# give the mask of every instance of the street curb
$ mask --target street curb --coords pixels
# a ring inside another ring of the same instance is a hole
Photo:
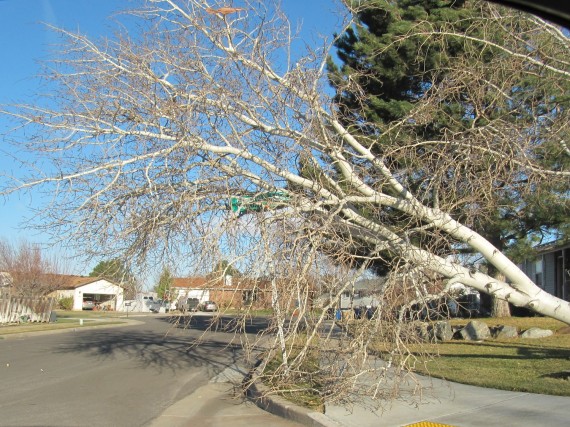
[[[246,378],[244,378],[245,392],[248,399],[264,410],[278,416],[298,423],[308,427],[342,427],[343,425],[332,419],[320,412],[310,410],[294,404],[284,398],[278,396],[270,395],[268,387],[258,381],[253,380],[257,369],[254,367]]]
[[[18,333],[0,334],[0,340],[21,339],[27,337],[31,337],[43,335],[51,335],[56,334],[76,332],[80,332],[86,330],[109,328],[125,327],[134,325],[142,323],[142,322],[135,320],[127,320],[121,318],[121,323],[101,325],[86,325],[67,328],[61,329],[57,329],[38,331],[31,331]]]

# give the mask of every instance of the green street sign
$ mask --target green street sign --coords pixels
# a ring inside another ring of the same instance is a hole
[[[252,196],[248,195],[231,197],[229,206],[232,211],[238,214],[238,216],[244,215],[248,213],[265,211],[277,209],[285,207],[291,199],[287,193],[279,191],[274,192],[268,192],[257,194]]]

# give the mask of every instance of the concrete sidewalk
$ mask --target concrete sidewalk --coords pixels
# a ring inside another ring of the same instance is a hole
[[[247,373],[243,368],[231,367],[225,370],[214,378],[210,382],[168,408],[157,418],[150,423],[148,427],[193,427],[197,426],[212,427],[298,427],[302,425],[293,421],[277,416],[265,411],[246,399],[241,392],[240,385]]]
[[[345,408],[333,405],[327,405],[325,414],[335,425],[364,427],[373,426],[405,426],[421,422],[442,424],[460,427],[501,427],[505,426],[530,427],[544,426],[555,427],[565,427],[570,425],[570,397],[564,397],[512,392],[483,388],[448,382],[436,379],[421,378],[422,385],[433,387],[425,392],[423,403],[417,407],[398,401],[393,402],[383,413],[376,414],[366,409],[366,401],[361,405],[355,406],[349,411]]]
[[[207,384],[169,408],[149,425],[153,427],[227,426],[244,427],[296,426],[333,427],[345,426],[352,427],[397,427],[413,425],[445,425],[457,427],[502,427],[506,426],[529,427],[545,426],[552,427],[565,427],[570,425],[570,397],[564,397],[505,391],[471,386],[418,376],[406,383],[400,384],[400,394],[404,396],[417,396],[417,385],[422,387],[421,405],[408,404],[404,399],[389,402],[381,412],[373,412],[370,408],[379,406],[369,399],[356,397],[358,404],[348,408],[330,403],[326,404],[325,415],[295,405],[279,397],[266,395],[263,384],[255,383],[250,389],[250,402],[241,395],[241,385],[250,368],[243,366],[233,366],[226,369]],[[384,363],[380,359],[369,358],[371,372],[382,367]],[[362,387],[369,387],[373,381],[369,376],[363,379]],[[342,333],[333,329],[333,335]]]
[[[421,403],[418,407],[399,401],[394,401],[379,414],[369,410],[373,402],[360,398],[360,404],[347,409],[333,404],[327,404],[325,415],[297,406],[277,397],[266,397],[256,402],[266,410],[261,409],[241,395],[240,384],[246,374],[243,368],[232,367],[227,369],[190,395],[171,406],[148,426],[153,427],[230,426],[235,427],[290,427],[303,425],[307,426],[336,427],[344,426],[353,427],[397,427],[413,425],[442,425],[458,427],[501,427],[506,426],[529,427],[545,426],[552,427],[565,427],[570,425],[570,398],[495,390],[447,382],[442,380],[420,377],[419,381],[425,388]],[[418,383],[402,384],[404,392],[412,390]]]
[[[393,426],[400,427],[423,422],[427,423],[444,424],[460,427],[501,427],[505,426],[530,427],[544,426],[557,427],[570,426],[570,397],[565,397],[514,392],[470,386],[416,375],[414,379],[400,385],[399,392],[402,396],[415,396],[417,401],[418,385],[422,388],[421,405],[408,404],[404,399],[390,402],[384,406],[383,411],[375,413],[368,408],[379,407],[372,400],[359,398],[355,399],[359,404],[348,408],[329,403],[326,404],[325,417],[329,420],[329,424],[321,423],[327,426],[356,426],[360,427]],[[373,357],[369,359],[369,370],[374,371],[385,365],[382,361]],[[369,378],[364,378],[362,387],[370,386],[373,381]],[[342,333],[333,329],[337,335]]]
[[[415,377],[424,388],[421,405],[415,406],[399,401],[393,401],[380,413],[371,412],[374,402],[358,399],[359,404],[348,409],[331,403],[326,404],[325,415],[297,406],[281,398],[271,396],[256,400],[257,404],[247,400],[242,394],[240,385],[249,372],[246,366],[231,366],[191,394],[169,407],[158,417],[149,423],[149,427],[189,427],[194,426],[231,427],[292,427],[302,425],[332,427],[346,426],[371,427],[398,427],[421,423],[425,426],[441,424],[459,427],[501,427],[505,426],[532,427],[544,426],[553,427],[565,427],[570,425],[570,397],[564,397],[512,392],[476,387],[423,377]],[[3,338],[18,338],[24,335],[71,332],[74,328],[50,331],[42,331],[8,335]],[[402,393],[412,393],[418,383],[402,384]],[[370,369],[378,368],[383,362],[372,359]],[[257,396],[264,395],[263,391],[257,390]],[[332,330],[333,334],[341,334],[340,330]],[[104,326],[108,327],[125,326],[124,324]],[[256,405],[280,415],[274,415]],[[251,388],[255,389],[263,386],[257,384]],[[129,324],[140,323],[129,319]]]

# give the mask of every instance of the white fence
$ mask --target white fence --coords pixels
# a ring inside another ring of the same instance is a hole
[[[55,303],[55,299],[46,297],[28,297],[4,296],[0,298],[0,324],[30,322],[49,322],[51,313]]]

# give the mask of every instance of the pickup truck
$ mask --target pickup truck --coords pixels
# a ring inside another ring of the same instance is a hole
[[[177,309],[182,312],[191,311],[197,311],[199,306],[200,302],[198,298],[183,298],[178,301],[177,305]]]

